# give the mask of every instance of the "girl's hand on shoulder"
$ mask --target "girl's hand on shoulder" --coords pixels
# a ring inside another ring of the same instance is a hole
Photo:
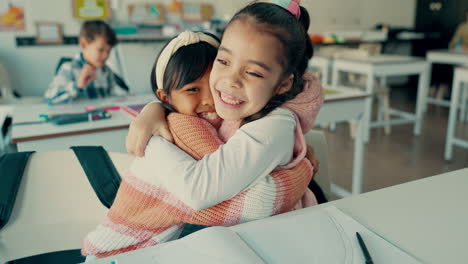
[[[313,167],[313,173],[316,174],[318,172],[319,168],[319,161],[317,159],[314,154],[314,150],[312,146],[308,145],[307,146],[307,150],[306,157],[311,163]]]
[[[135,155],[139,157],[143,157],[148,142],[152,136],[160,136],[171,142],[173,142],[172,136],[168,128],[166,119],[165,118],[165,111],[161,104],[154,102],[156,103],[151,103],[145,106],[144,110],[131,122],[126,140],[126,144],[127,152]]]

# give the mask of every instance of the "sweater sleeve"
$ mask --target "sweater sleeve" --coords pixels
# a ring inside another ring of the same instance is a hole
[[[283,107],[287,108],[294,112],[297,116],[300,122],[303,133],[307,133],[309,131],[313,128],[315,119],[320,109],[324,99],[323,93],[323,89],[318,78],[311,73],[307,73],[303,75],[304,83],[304,88],[303,92],[299,94],[293,99],[285,103]]]
[[[207,155],[202,159],[197,161],[171,143],[159,137],[153,137],[147,146],[144,157],[135,159],[130,169],[134,174],[148,182],[165,188],[190,207],[196,210],[200,210],[210,207],[233,197],[255,182],[271,173],[278,165],[285,165],[291,160],[294,145],[295,119],[293,113],[286,109],[278,108],[267,116],[242,126],[230,139],[215,152]]]

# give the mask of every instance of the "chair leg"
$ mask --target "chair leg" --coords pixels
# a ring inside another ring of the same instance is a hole
[[[385,120],[386,124],[384,130],[385,130],[385,134],[387,135],[391,133],[391,127],[389,123],[390,121],[390,102],[388,92],[387,94],[383,96],[382,100],[383,108],[383,119]]]
[[[350,130],[350,136],[353,140],[354,139],[356,135],[356,131],[357,127],[356,120],[353,119],[348,121]]]
[[[390,89],[387,85],[387,81],[385,77],[381,77],[380,80],[376,80],[376,84],[377,82],[379,86],[378,98],[379,98],[379,121],[384,120],[385,122],[384,130],[386,135],[390,134],[391,130],[390,121]],[[380,116],[381,115],[383,115],[383,118]]]
[[[384,113],[384,107],[383,100],[383,96],[377,96],[378,102],[377,120],[378,122],[382,121]]]
[[[464,83],[461,83],[460,86],[461,86],[460,93],[460,106],[459,121],[465,122],[466,120],[467,115],[466,111],[467,95],[468,93],[465,91],[464,87]]]

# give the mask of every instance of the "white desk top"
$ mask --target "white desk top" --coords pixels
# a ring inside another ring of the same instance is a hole
[[[84,133],[101,131],[113,129],[122,129],[127,127],[133,118],[124,111],[111,111],[112,117],[108,119],[64,125],[56,125],[49,123],[22,125],[13,125],[12,130],[12,142],[16,142],[25,141],[47,137],[54,137],[76,133]],[[111,106],[115,105],[119,106],[146,103],[154,99],[154,95],[141,95],[137,96],[119,97],[105,99],[97,101],[95,100],[84,100],[68,105],[62,105],[50,106],[46,104],[22,105],[13,105],[13,123],[37,121],[42,121],[38,114],[70,113],[77,112],[84,112],[86,106],[94,106],[98,107]]]
[[[426,55],[426,59],[431,62],[436,63],[455,65],[468,65],[468,51],[457,52],[453,50],[429,50]]]
[[[365,226],[411,254],[426,263],[465,263],[468,258],[468,252],[467,248],[468,242],[468,168],[435,176],[351,197],[333,202],[337,207]]]
[[[429,50],[427,53],[427,55],[442,54],[447,55],[464,56],[468,56],[468,51],[465,50],[465,51],[458,52],[454,50]]]
[[[468,168],[430,177],[415,181],[354,196],[331,202],[335,206],[363,225],[415,257],[425,263],[465,263],[468,258],[468,190]],[[302,214],[310,210],[317,210],[318,206],[292,212],[288,215]],[[262,220],[245,224],[243,225],[261,224]],[[327,203],[318,207],[326,207],[331,203]],[[242,229],[242,225],[237,225],[235,229]]]
[[[350,61],[363,63],[370,64],[396,64],[414,62],[423,62],[424,60],[420,58],[416,57],[407,56],[393,55],[377,55],[375,56],[370,56],[366,58],[343,58],[335,59],[335,61]]]

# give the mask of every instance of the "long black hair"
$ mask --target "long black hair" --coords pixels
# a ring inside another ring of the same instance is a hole
[[[300,6],[301,14],[299,20],[286,9],[275,4],[262,2],[255,2],[246,6],[235,14],[227,26],[228,27],[235,21],[253,19],[256,24],[258,30],[269,33],[279,40],[282,44],[283,55],[280,62],[284,69],[282,78],[286,77],[293,73],[294,77],[291,89],[285,93],[273,96],[270,100],[260,112],[248,117],[244,118],[245,123],[261,118],[285,102],[294,98],[295,96],[303,91],[303,81],[302,77],[308,66],[308,61],[313,57],[313,46],[307,32],[310,24],[310,18],[308,12],[304,7]]]
[[[180,89],[184,86],[201,78],[211,67],[216,57],[217,52],[217,48],[206,42],[200,42],[181,47],[171,56],[165,70],[163,77],[163,85],[162,90],[170,97],[171,91]],[[166,109],[170,111],[175,111],[171,105],[164,102],[158,97],[157,92],[158,88],[156,81],[156,77],[155,68],[161,54],[171,40],[163,48],[158,55],[155,61],[151,71],[150,81],[153,92],[161,101]],[[209,35],[219,41],[219,39],[213,35],[208,33],[203,33]]]

